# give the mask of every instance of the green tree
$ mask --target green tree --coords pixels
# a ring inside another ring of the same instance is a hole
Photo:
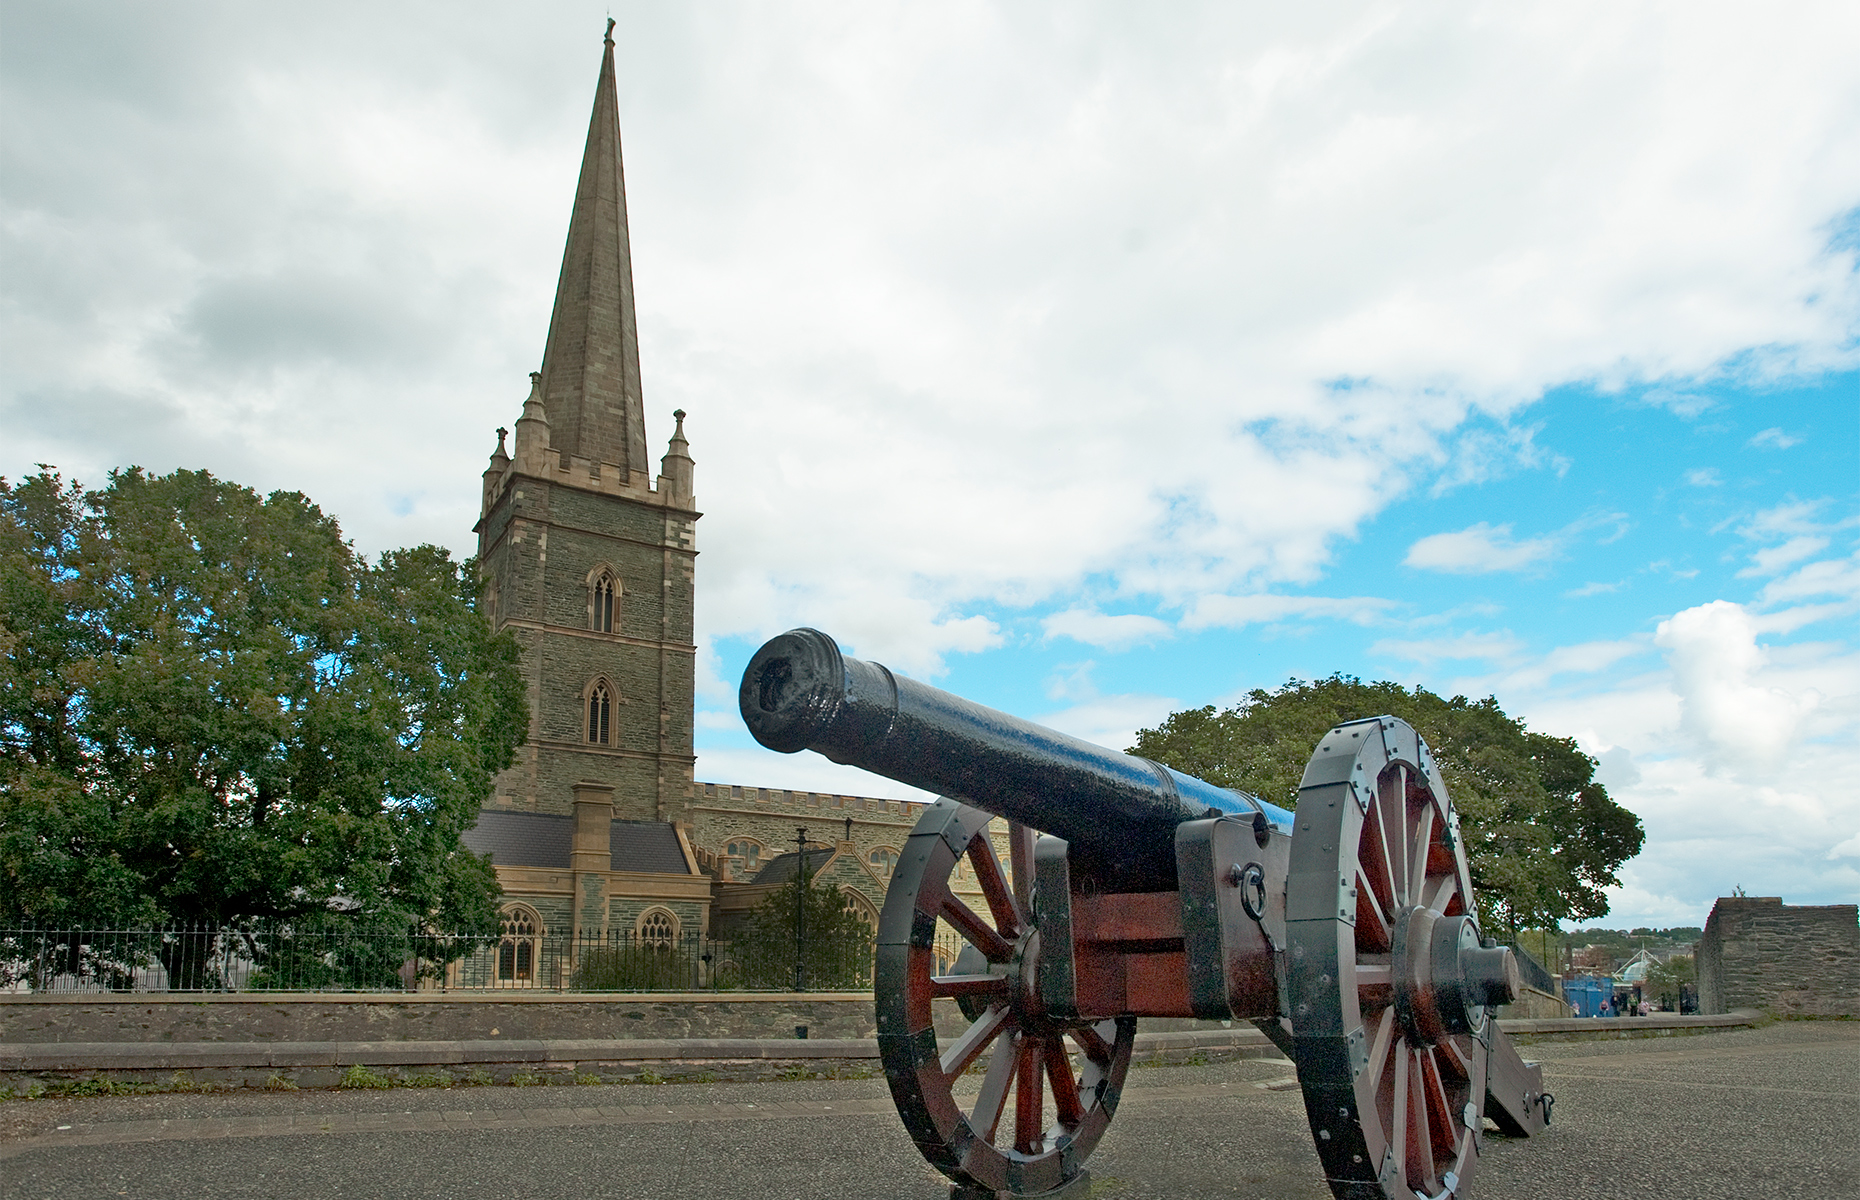
[[[87,493],[46,468],[16,485],[0,478],[0,922],[66,926],[293,921],[300,927],[495,930],[496,881],[488,863],[459,845],[496,773],[511,762],[528,720],[513,640],[494,636],[476,609],[475,569],[430,546],[386,552],[372,566],[353,551],[335,522],[299,493],[259,494],[198,471],[152,477],[135,468],[113,473],[108,488]]]
[[[1211,706],[1174,713],[1155,729],[1142,729],[1131,751],[1217,784],[1245,791],[1286,807],[1295,807],[1303,770],[1324,732],[1342,722],[1386,713],[1414,724],[1432,749],[1458,813],[1484,924],[1508,931],[1599,917],[1609,910],[1603,888],[1618,883],[1617,868],[1640,851],[1644,836],[1637,816],[1615,803],[1594,776],[1595,763],[1570,740],[1532,732],[1502,711],[1494,699],[1443,698],[1424,689],[1337,675],[1308,683],[1294,679],[1272,692],[1256,688],[1240,704],[1221,712]]]
[[[1691,955],[1675,954],[1654,966],[1648,971],[1644,993],[1649,996],[1667,1000],[1677,1006],[1684,987],[1696,985],[1697,979],[1695,958]]]
[[[777,889],[752,911],[745,930],[730,944],[728,955],[735,968],[736,982],[745,987],[787,989],[795,983],[797,904],[804,910],[804,939],[802,949],[805,985],[810,989],[861,989],[871,985],[874,948],[874,931],[838,890],[799,876]]]

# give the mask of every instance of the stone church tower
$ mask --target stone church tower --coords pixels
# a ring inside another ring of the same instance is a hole
[[[483,478],[478,543],[485,609],[495,628],[512,632],[521,646],[530,704],[530,729],[514,766],[500,775],[471,841],[492,853],[508,892],[571,890],[577,928],[607,928],[614,873],[698,875],[684,831],[692,795],[693,743],[695,509],[693,471],[680,413],[654,482],[646,439],[610,22],[541,370],[535,373],[508,449],[503,429]],[[577,878],[546,881],[515,870],[554,868],[558,856]],[[571,914],[552,904],[556,923]]]
[[[529,734],[462,842],[491,859],[503,891],[503,939],[487,961],[453,964],[451,986],[575,987],[583,954],[593,946],[676,946],[695,955],[706,935],[729,937],[805,858],[810,874],[875,923],[888,878],[923,805],[898,800],[693,782],[695,498],[681,411],[654,481],[646,439],[610,21],[545,349],[508,447],[503,429],[483,477],[478,542],[484,609],[493,626],[518,640],[530,705]]]

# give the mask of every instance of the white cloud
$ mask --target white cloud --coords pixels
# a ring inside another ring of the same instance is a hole
[[[916,14],[834,5],[802,10],[622,5],[621,94],[649,430],[662,439],[671,407],[687,408],[703,505],[700,637],[752,637],[811,621],[924,674],[1001,637],[980,611],[1053,602],[1088,577],[1192,611],[1197,598],[1314,584],[1341,544],[1401,495],[1556,464],[1512,417],[1558,384],[1664,381],[1654,401],[1688,413],[1704,402],[1689,382],[1757,346],[1755,375],[1852,362],[1860,282],[1826,231],[1860,192],[1860,128],[1847,101],[1846,7],[1791,7],[1754,26],[1728,13],[1540,4],[1468,21],[1451,10],[1189,6],[1134,24],[1117,7],[952,5]],[[92,483],[119,464],[204,466],[257,486],[304,488],[366,548],[433,540],[466,550],[489,431],[514,417],[541,346],[594,75],[599,25],[581,5],[500,6],[467,2],[446,12],[329,3],[310,27],[283,9],[104,10],[28,5],[10,14],[4,88],[9,285],[34,302],[5,310],[7,474],[55,461]],[[1523,570],[1548,554],[1529,540],[1498,546]]]
[[[1652,388],[1642,395],[1643,402],[1665,408],[1683,418],[1690,420],[1716,407],[1716,402],[1709,396],[1693,392],[1677,391],[1666,388]]]
[[[1182,707],[1181,702],[1173,698],[1141,694],[1123,694],[1097,697],[1035,718],[1038,723],[1098,745],[1120,750],[1126,749],[1134,743],[1139,730],[1159,725],[1168,715]]]
[[[1860,600],[1860,552],[1845,559],[1830,559],[1808,564],[1792,574],[1770,582],[1760,593],[1759,603],[1766,606],[1818,596],[1832,595],[1851,600]]]
[[[1411,545],[1403,565],[1457,574],[1473,574],[1522,571],[1543,565],[1557,553],[1558,543],[1554,538],[1511,539],[1511,524],[1494,526],[1482,522],[1463,530],[1425,536]]]
[[[1757,641],[1757,622],[1743,606],[1722,599],[1682,611],[1657,626],[1654,642],[1667,653],[1681,707],[1681,723],[1707,762],[1730,767],[1768,767],[1799,739],[1804,721],[1822,699],[1818,692],[1794,693],[1778,686],[1766,686],[1756,678],[1769,657]]]
[[[1801,443],[1802,438],[1786,434],[1780,427],[1771,427],[1763,430],[1749,439],[1748,444],[1754,447],[1771,447],[1777,449],[1786,449]]]
[[[1632,640],[1606,640],[1556,647],[1548,652],[1528,659],[1524,664],[1506,672],[1500,679],[1478,690],[1507,695],[1537,690],[1550,681],[1563,676],[1592,676],[1612,669],[1625,660],[1647,653],[1649,648],[1643,642]]]
[[[1781,545],[1759,549],[1751,555],[1752,566],[1739,572],[1740,577],[1771,575],[1786,567],[1817,554],[1829,545],[1829,539],[1823,536],[1805,536],[1794,537]]]
[[[1717,467],[1691,469],[1685,472],[1684,479],[1687,484],[1694,487],[1713,487],[1722,486],[1724,481]]]
[[[1763,540],[1823,532],[1829,527],[1817,518],[1829,502],[1825,499],[1801,501],[1791,499],[1774,507],[1760,511],[1739,530],[1742,536],[1756,540]]]
[[[1830,848],[1827,857],[1831,859],[1846,857],[1860,858],[1860,831],[1857,831],[1853,836]]]
[[[1514,659],[1523,648],[1523,642],[1508,633],[1479,634],[1469,633],[1449,638],[1425,639],[1381,639],[1368,648],[1370,654],[1391,656],[1429,665],[1445,660],[1481,660],[1502,662]]]
[[[756,747],[746,748],[699,747],[694,773],[696,781],[925,802],[936,799],[930,793],[848,766],[834,763],[813,751],[802,751],[788,756]]]
[[[1170,637],[1174,632],[1169,624],[1155,617],[1137,614],[1106,615],[1090,609],[1070,609],[1047,617],[1042,620],[1045,638],[1065,637],[1078,642],[1113,651]]]
[[[1526,409],[1569,383],[1639,394],[1686,419],[1707,420],[1714,377],[1753,382],[1860,362],[1860,281],[1852,246],[1828,238],[1860,199],[1860,127],[1851,86],[1854,5],[1784,5],[1755,23],[1726,8],[1520,4],[1479,17],[1437,7],[1177,6],[1136,21],[1116,5],[619,5],[622,106],[649,436],[688,409],[699,495],[699,689],[707,732],[729,732],[736,685],[723,653],[800,623],[828,629],[853,652],[921,676],[1003,643],[1023,613],[1068,610],[1110,647],[1180,611],[1182,633],[1324,619],[1406,635],[1374,646],[1427,672],[1472,670],[1536,727],[1586,738],[1653,838],[1616,902],[1691,923],[1732,882],[1786,895],[1860,892],[1853,856],[1824,858],[1860,830],[1854,651],[1781,639],[1860,604],[1860,573],[1823,501],[1793,501],[1729,521],[1776,572],[1736,614],[1673,614],[1655,666],[1631,630],[1548,651],[1383,597],[1321,596],[1331,569],[1393,503],[1559,463]],[[0,54],[6,184],[0,219],[10,305],[0,308],[0,474],[54,461],[94,485],[112,465],[191,466],[315,496],[365,549],[430,540],[469,550],[483,456],[516,413],[542,345],[598,56],[599,15],[579,3],[499,6],[466,0],[445,10],[330,2],[309,22],[281,7],[12,5]],[[1411,548],[1429,571],[1536,571],[1612,515],[1522,539],[1497,515]],[[699,778],[898,796],[907,791],[806,755],[701,747]],[[1180,706],[1157,696],[1102,697],[1077,668],[1053,682],[1071,707],[1045,719],[1112,746]],[[1653,595],[1700,574],[1679,548],[1633,591]],[[1782,451],[1803,437],[1778,424],[1750,444]]]
[[[1092,659],[1077,663],[1061,664],[1047,680],[1045,691],[1049,698],[1057,700],[1086,700],[1098,697],[1099,691],[1091,675],[1097,664]]]
[[[1396,602],[1376,597],[1330,597],[1271,594],[1225,595],[1201,595],[1181,621],[1184,629],[1232,628],[1303,618],[1324,618],[1344,620],[1360,625],[1371,625],[1383,619]]]
[[[1575,598],[1584,598],[1595,595],[1612,593],[1620,590],[1623,585],[1623,581],[1610,582],[1598,582],[1592,581],[1577,588],[1568,590],[1563,593],[1566,597]]]

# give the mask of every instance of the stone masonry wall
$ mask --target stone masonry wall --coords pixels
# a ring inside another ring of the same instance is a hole
[[[1701,1012],[1712,1014],[1747,1008],[1765,1009],[1784,1015],[1819,1016],[1860,1016],[1860,916],[1856,905],[1787,906],[1777,897],[1731,897],[1717,899],[1696,950]]]
[[[492,805],[569,813],[574,782],[589,778],[615,786],[615,817],[634,820],[682,820],[691,793],[693,656],[694,515],[659,505],[651,494],[600,494],[525,476],[514,476],[484,520],[480,545],[487,593],[496,595],[494,620],[521,643],[532,712],[531,732],[515,766],[498,777]],[[602,566],[618,574],[622,588],[612,634],[591,630],[589,576]],[[608,745],[588,744],[584,690],[596,678],[605,678],[616,693]]]
[[[117,1042],[346,1042],[514,1039],[717,1038],[794,1037],[794,1026],[806,1024],[813,1039],[875,1036],[874,1000],[868,995],[827,996],[778,994],[737,1001],[667,996],[501,998],[484,996],[202,997],[147,997],[134,1000],[0,997],[0,1043]]]

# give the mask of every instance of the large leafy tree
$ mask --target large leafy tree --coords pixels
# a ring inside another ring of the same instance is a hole
[[[1325,731],[1345,721],[1387,713],[1413,724],[1430,745],[1457,810],[1484,923],[1508,931],[1604,916],[1609,908],[1603,889],[1618,882],[1617,868],[1640,851],[1644,836],[1637,816],[1615,803],[1594,776],[1595,764],[1572,740],[1533,732],[1502,711],[1495,699],[1443,698],[1424,689],[1337,675],[1308,683],[1294,679],[1273,691],[1253,690],[1240,704],[1220,712],[1212,706],[1176,712],[1154,729],[1141,730],[1133,752],[1223,786],[1241,789],[1286,807],[1295,807],[1304,767]]]
[[[86,492],[45,468],[15,485],[0,478],[0,923],[93,928],[165,923],[225,925],[264,919],[383,928],[415,923],[458,932],[494,930],[497,885],[490,865],[458,842],[523,736],[528,717],[512,639],[494,636],[476,609],[474,571],[432,545],[384,553],[370,565],[345,542],[335,521],[298,493],[259,494],[201,472],[118,471],[104,490]]]
[[[753,988],[785,988],[794,986],[797,951],[797,914],[801,919],[800,956],[804,985],[811,989],[853,989],[871,986],[874,932],[837,888],[814,881],[802,874],[769,894],[752,912],[746,927],[731,943],[727,954],[737,973],[731,982]]]

